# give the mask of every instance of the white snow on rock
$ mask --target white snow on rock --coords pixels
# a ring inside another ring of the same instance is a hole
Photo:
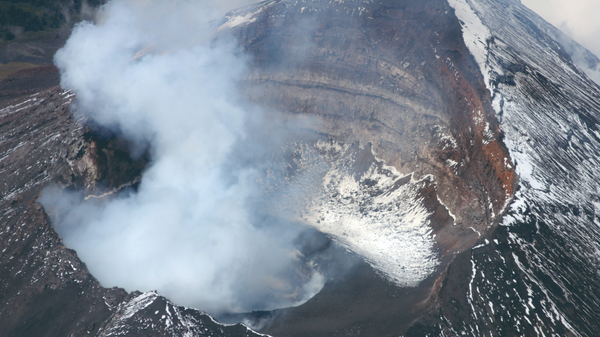
[[[481,21],[466,0],[448,0],[449,4],[455,9],[455,13],[461,23],[463,34],[463,38],[467,47],[477,63],[480,67],[480,70],[484,77],[486,83],[490,82],[489,71],[486,60],[487,56],[487,45],[491,37],[491,32]]]
[[[526,25],[515,19],[513,15],[505,15],[507,22],[498,22],[498,15],[489,14],[508,9],[521,11],[526,8],[503,8],[495,1],[449,0],[462,24],[464,41],[480,67],[493,98],[493,106],[506,136],[505,141],[522,182],[536,191],[536,198],[576,202],[586,195],[596,194],[600,187],[597,178],[599,160],[593,152],[600,147],[600,140],[596,131],[590,129],[576,113],[581,112],[598,116],[600,112],[600,88],[575,65],[564,59],[560,52],[561,46],[554,40],[536,40],[531,38],[531,25]],[[542,31],[555,29],[531,13],[528,19]],[[493,80],[506,75],[514,76],[515,85],[499,83]],[[488,38],[494,38],[488,46],[481,43],[481,34],[472,33],[486,30]],[[580,173],[560,180],[554,178],[571,171]],[[506,68],[513,65],[520,66],[521,71],[512,72]],[[568,159],[568,164],[560,159]]]
[[[102,326],[97,335],[99,337],[111,337],[137,335],[143,335],[150,331],[157,331],[166,336],[194,337],[199,336],[222,336],[225,332],[224,328],[231,326],[217,322],[214,318],[204,312],[175,305],[171,302],[160,296],[154,291],[139,294],[115,308],[109,307],[113,313],[112,317]],[[260,334],[242,324],[245,328],[248,336],[255,335],[268,337],[268,335]]]
[[[227,28],[231,28],[244,24],[248,24],[253,22],[256,21],[255,12],[251,12],[246,14],[242,16],[233,16],[223,24],[220,28],[222,29]]]
[[[564,247],[578,247],[561,253],[589,268],[589,273],[596,273],[600,266],[600,258],[594,252],[600,241],[600,227],[597,220],[589,220],[590,211],[595,213],[595,205],[600,199],[600,135],[597,122],[600,118],[600,87],[593,81],[594,71],[585,68],[577,57],[585,53],[579,45],[565,47],[568,38],[538,16],[520,4],[493,0],[449,0],[461,24],[465,43],[483,73],[486,85],[492,96],[492,104],[504,135],[504,141],[515,164],[521,187],[500,225],[510,228],[516,224],[529,224],[535,219],[534,229],[542,221]],[[513,260],[522,272],[527,286],[539,287],[541,293],[523,298],[523,303],[529,303],[533,300],[539,301],[539,307],[553,324],[558,322],[575,335],[580,336],[570,319],[574,314],[562,310],[551,290],[545,286],[548,281],[540,278],[540,273],[546,274],[571,302],[577,300],[597,306],[600,300],[592,294],[583,295],[569,290],[569,282],[564,280],[573,277],[570,265],[561,265],[559,261],[547,260],[544,249],[515,234],[510,233],[509,243],[521,250],[523,258],[513,254]],[[524,324],[533,325],[538,336],[546,335],[541,329],[542,321],[532,306],[528,306],[524,317],[514,318]],[[548,234],[544,234],[546,239],[553,238]],[[483,293],[478,297],[485,298]]]
[[[218,26],[218,31],[224,30],[251,23],[257,20],[259,14],[276,2],[277,1],[267,1],[241,8],[230,12],[225,15],[225,21]]]
[[[0,118],[16,113],[23,110],[38,106],[45,101],[37,97],[36,98],[37,94],[32,94],[27,100],[17,103],[13,105],[10,105],[4,108],[0,109]]]
[[[299,221],[313,227],[330,236],[337,242],[352,251],[364,257],[366,261],[385,276],[399,285],[411,287],[416,286],[434,271],[439,262],[434,249],[434,242],[429,219],[430,215],[418,191],[434,183],[432,176],[427,176],[417,181],[410,175],[404,176],[375,157],[370,146],[364,147],[354,144],[340,144],[332,141],[328,142],[321,141],[314,145],[298,145],[294,148],[295,156],[295,164],[298,168],[299,175],[290,179],[293,191],[320,184],[320,188],[304,192],[300,198],[287,201],[291,208],[301,208],[298,217]]]

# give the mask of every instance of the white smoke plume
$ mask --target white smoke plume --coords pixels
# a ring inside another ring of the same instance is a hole
[[[77,25],[67,43],[55,56],[55,63],[61,71],[61,85],[77,94],[77,109],[101,125],[118,131],[141,147],[149,145],[152,160],[145,172],[137,191],[129,191],[109,200],[82,201],[81,194],[47,190],[41,201],[48,208],[58,209],[64,216],[55,226],[67,246],[74,249],[103,286],[120,286],[127,290],[156,291],[177,303],[216,313],[255,310],[293,305],[307,299],[323,286],[323,277],[315,272],[295,274],[298,256],[294,254],[294,242],[303,229],[284,220],[264,220],[248,204],[261,192],[257,182],[261,169],[240,160],[264,156],[282,138],[271,122],[267,124],[261,110],[244,103],[238,91],[238,82],[248,71],[248,58],[232,39],[215,39],[210,23],[224,13],[224,2],[158,0],[154,2],[117,0],[106,4],[96,23],[84,22]],[[244,158],[236,160],[235,149],[240,144],[246,144]],[[248,125],[258,126],[269,136],[253,134]]]
[[[585,47],[600,58],[600,21],[598,17],[600,13],[600,1],[596,0],[522,0],[522,3],[537,13],[549,22],[560,29],[567,35]]]

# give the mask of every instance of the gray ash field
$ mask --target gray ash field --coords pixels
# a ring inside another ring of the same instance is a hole
[[[302,230],[291,247],[297,257],[281,279],[265,278],[270,297],[284,296],[287,307],[205,313],[208,308],[189,308],[157,291],[103,287],[72,247],[65,246],[54,228],[65,218],[60,211],[39,199],[49,185],[88,197],[142,193],[146,175],[159,158],[152,146],[129,156],[136,141],[89,118],[78,117],[78,88],[60,88],[60,71],[51,65],[18,71],[0,82],[0,227],[0,336],[546,336],[600,336],[600,93],[598,59],[516,1],[502,0],[297,1],[269,0],[229,12],[222,20],[213,22],[214,37],[231,36],[247,59],[249,69],[235,85],[246,101],[286,120],[274,126],[293,131],[276,150],[267,146],[257,159],[249,148],[239,147],[237,164],[257,167],[260,197],[252,199],[253,219],[266,222],[289,221]],[[170,56],[157,47],[135,46],[129,63]],[[312,298],[300,300],[299,289],[320,285]],[[271,142],[273,138],[249,133],[248,144]],[[289,126],[301,122],[300,132]]]

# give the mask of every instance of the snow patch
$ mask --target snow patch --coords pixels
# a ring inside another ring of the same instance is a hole
[[[467,47],[477,63],[480,67],[481,72],[484,77],[485,83],[490,83],[490,74],[489,69],[487,66],[487,44],[492,35],[489,29],[485,26],[466,0],[448,0],[449,4],[454,8],[456,15],[460,21],[463,34],[463,38]]]
[[[327,157],[327,165],[320,165],[321,188],[311,192],[307,203],[299,216],[299,220],[329,235],[340,244],[360,255],[378,271],[401,286],[416,286],[434,271],[439,262],[434,249],[434,241],[429,219],[431,215],[419,193],[423,187],[433,183],[433,176],[426,176],[417,181],[410,175],[402,175],[376,158],[372,151],[352,145],[344,145],[334,142],[319,142],[314,148],[304,147],[301,152],[302,159],[296,160],[299,167],[314,165],[318,161],[316,151]],[[311,170],[307,167],[303,167],[305,173]],[[374,159],[367,163],[369,157]]]

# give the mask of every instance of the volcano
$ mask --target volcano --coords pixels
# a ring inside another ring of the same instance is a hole
[[[0,336],[399,336],[594,336],[600,334],[600,219],[596,212],[600,204],[600,112],[599,59],[515,0],[448,0],[316,1],[269,0],[229,12],[212,26],[217,36],[232,36],[250,59],[251,70],[239,85],[246,100],[294,119],[310,117],[309,137],[286,143],[281,156],[272,156],[260,186],[278,200],[268,208],[289,210],[297,224],[313,230],[299,252],[326,280],[317,294],[297,306],[264,311],[220,313],[215,318],[200,310],[177,305],[156,292],[127,292],[120,288],[103,288],[74,251],[66,248],[52,226],[61,219],[37,201],[43,188],[51,184],[97,197],[137,186],[152,157],[148,153],[131,157],[128,140],[88,120],[72,117],[78,101],[74,92],[58,87],[59,71],[51,66],[21,70],[0,82],[1,173],[3,177],[0,271]],[[283,182],[285,189],[303,190],[297,195],[279,194]]]

